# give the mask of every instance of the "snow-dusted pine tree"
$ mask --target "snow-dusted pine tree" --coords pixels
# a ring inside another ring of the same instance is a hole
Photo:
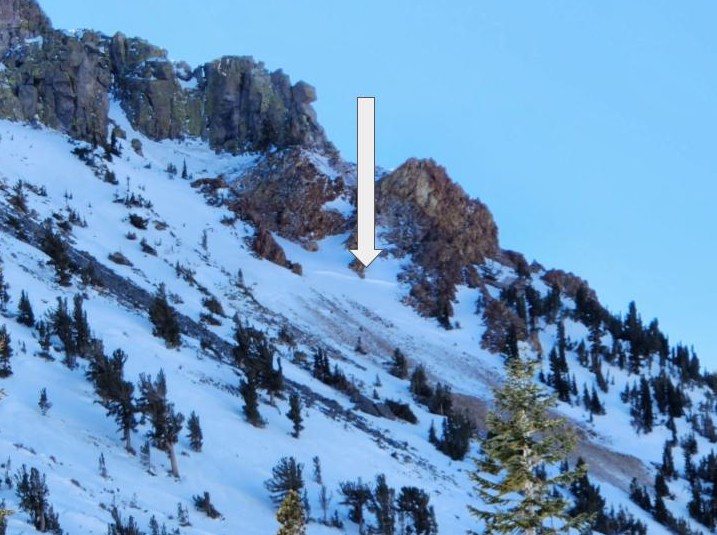
[[[482,456],[474,460],[476,468],[470,475],[478,495],[488,507],[483,509],[468,505],[471,514],[483,522],[483,530],[472,534],[494,534],[521,533],[526,535],[568,533],[570,528],[583,528],[590,520],[585,514],[572,518],[568,513],[569,502],[558,493],[553,492],[556,487],[567,486],[580,475],[580,470],[566,471],[554,476],[540,477],[541,468],[556,465],[565,459],[574,446],[576,438],[563,419],[550,417],[549,411],[556,403],[555,397],[549,395],[533,380],[538,362],[519,357],[507,360],[507,377],[503,386],[494,390],[495,405],[487,417],[488,438],[482,443]]]

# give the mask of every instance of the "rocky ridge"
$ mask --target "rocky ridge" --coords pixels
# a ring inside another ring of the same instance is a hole
[[[111,37],[91,30],[71,33],[55,30],[35,0],[1,0],[0,5],[0,117],[21,121],[36,121],[98,146],[107,143],[109,120],[109,94],[115,95],[135,129],[155,140],[193,136],[207,140],[214,149],[232,152],[265,150],[270,147],[283,148],[296,145],[327,150],[331,148],[311,106],[316,99],[315,89],[303,82],[293,83],[280,71],[271,72],[249,57],[225,57],[193,69],[184,62],[174,63],[169,59],[166,51],[139,38],[128,38],[119,33]]]

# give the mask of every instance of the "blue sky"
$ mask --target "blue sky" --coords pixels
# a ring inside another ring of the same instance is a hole
[[[625,311],[633,298],[646,321],[656,316],[672,341],[694,344],[704,364],[717,370],[716,251],[717,211],[712,207],[717,191],[717,4],[711,0],[680,2],[665,0],[544,1],[406,0],[348,2],[332,0],[239,0],[105,0],[88,4],[85,0],[39,0],[58,28],[90,28],[141,36],[169,50],[172,58],[196,64],[223,55],[252,55],[272,69],[281,68],[295,80],[304,79],[317,87],[319,120],[347,159],[355,160],[355,97],[376,96],[377,163],[390,169],[411,156],[435,158],[471,194],[489,204],[499,226],[502,244],[546,265],[570,270],[588,280],[611,311]]]

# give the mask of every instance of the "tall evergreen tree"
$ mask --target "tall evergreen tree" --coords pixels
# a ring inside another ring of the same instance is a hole
[[[82,356],[87,356],[89,352],[91,339],[92,338],[86,312],[83,307],[83,298],[80,294],[76,294],[73,299],[73,312],[72,317],[74,344],[74,348],[77,353]]]
[[[168,401],[166,381],[164,373],[161,369],[157,376],[156,380],[152,381],[151,375],[140,374],[140,380],[139,384],[140,396],[138,403],[139,410],[148,417],[152,425],[152,429],[148,435],[153,441],[156,447],[165,452],[169,457],[172,475],[178,479],[179,473],[174,447],[178,440],[184,418],[182,414],[175,412],[173,404]]]
[[[299,438],[300,433],[304,428],[302,424],[303,418],[301,414],[302,408],[301,397],[296,393],[292,393],[289,399],[290,405],[290,409],[287,414],[287,417],[292,421],[293,427],[292,437]]]
[[[161,283],[155,296],[149,311],[150,319],[154,326],[152,334],[165,340],[167,347],[172,348],[180,347],[181,342],[180,327],[177,319],[175,310],[169,303],[164,283]]]
[[[568,374],[568,366],[563,354],[562,359],[555,346],[549,353],[549,363],[550,369],[549,382],[555,389],[559,400],[565,402],[570,402],[570,384]]]
[[[35,319],[32,307],[27,294],[23,289],[18,303],[18,314],[17,318],[17,322],[28,327],[33,327],[35,323]]]
[[[125,380],[124,373],[124,366],[127,356],[122,349],[115,350],[110,358],[105,355],[102,343],[98,340],[91,340],[89,354],[89,366],[86,374],[93,384],[96,392],[100,398],[100,402],[107,410],[107,414],[115,419],[119,429],[123,434],[126,450],[132,452],[131,436],[137,425],[136,414],[138,410],[134,397],[135,388],[133,382]]]
[[[123,435],[125,445],[125,449],[129,452],[133,452],[132,441],[132,432],[136,429],[137,425],[136,415],[137,409],[134,397],[134,384],[120,377],[115,384],[107,408],[108,415],[114,417],[119,429]]]
[[[486,420],[489,435],[482,444],[483,457],[475,459],[476,469],[468,475],[476,485],[476,492],[491,509],[480,509],[469,505],[470,513],[485,524],[483,534],[520,533],[528,535],[562,532],[568,526],[584,527],[586,520],[584,516],[572,517],[567,513],[568,503],[561,495],[552,493],[555,486],[568,485],[581,474],[576,470],[563,472],[553,477],[540,477],[538,467],[554,465],[563,461],[574,446],[575,438],[563,419],[551,418],[547,412],[556,404],[555,398],[547,395],[533,379],[538,362],[518,358],[509,360],[506,381],[502,387],[494,390],[495,406],[489,413]],[[563,527],[554,529],[545,524],[550,519],[557,520]]]
[[[638,395],[634,397],[631,409],[632,423],[639,432],[651,433],[654,421],[651,391],[649,382],[644,376],[640,378],[640,385]]]
[[[305,512],[298,491],[290,490],[284,498],[276,515],[276,519],[280,524],[280,528],[276,535],[304,535],[306,532],[306,525]]]
[[[199,418],[194,411],[192,411],[187,423],[188,429],[188,437],[190,441],[190,446],[193,451],[197,452],[201,452],[203,444],[203,435],[200,424]]]
[[[6,378],[12,375],[12,369],[10,359],[12,355],[11,338],[9,333],[5,325],[1,325],[0,328],[0,378]]]

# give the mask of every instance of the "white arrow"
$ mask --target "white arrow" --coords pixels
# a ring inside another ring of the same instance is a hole
[[[357,116],[358,120],[357,137],[357,171],[358,179],[357,208],[358,248],[350,250],[364,266],[368,267],[382,251],[375,248],[375,141],[375,97],[358,97],[357,102]]]

